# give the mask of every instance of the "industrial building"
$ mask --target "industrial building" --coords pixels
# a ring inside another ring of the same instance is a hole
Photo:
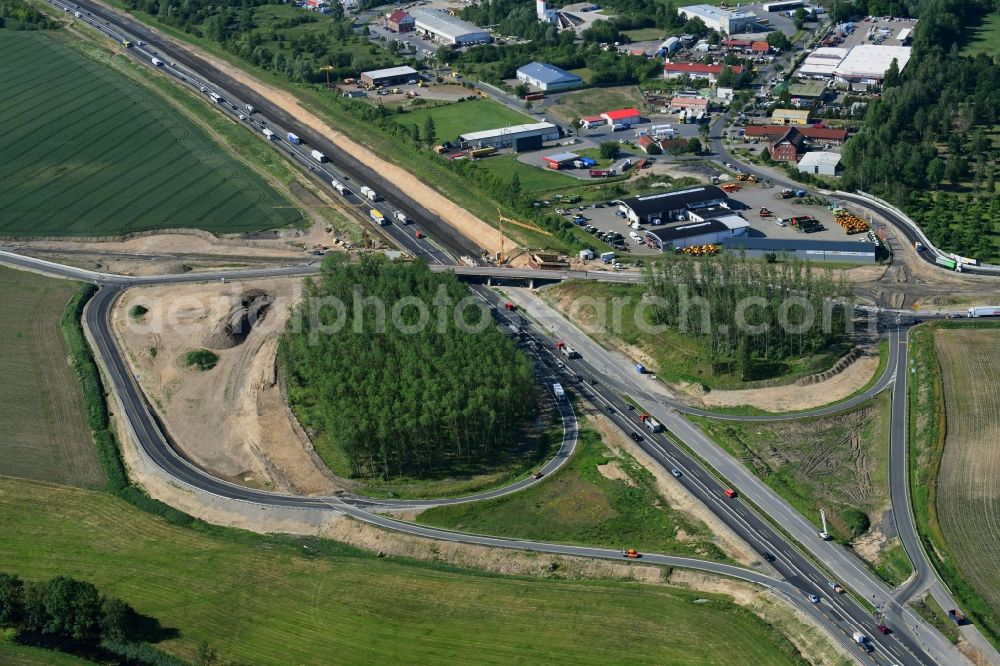
[[[745,237],[748,233],[750,224],[744,218],[723,208],[722,213],[714,217],[693,216],[690,221],[673,224],[645,231],[645,240],[647,244],[664,252],[674,249],[711,244],[720,244],[727,240]]]
[[[414,19],[414,26],[416,31],[441,43],[454,46],[463,46],[490,42],[491,38],[489,31],[452,16],[443,10],[431,9],[414,9],[410,12]]]
[[[682,110],[690,110],[696,112],[707,112],[709,108],[709,99],[701,97],[674,97],[671,101],[670,106],[671,110],[681,111]]]
[[[821,151],[806,152],[798,162],[798,170],[803,173],[836,177],[840,166],[841,156],[836,153]]]
[[[569,152],[565,152],[552,155],[543,156],[543,161],[549,169],[558,170],[568,166],[572,166],[574,162],[579,160],[582,158],[575,153]]]
[[[463,148],[494,147],[498,148],[513,147],[517,150],[527,150],[539,148],[543,142],[558,140],[561,136],[560,128],[555,124],[547,122],[540,122],[511,126],[463,134],[458,138]]]
[[[517,79],[523,83],[542,91],[551,91],[578,86],[583,83],[581,78],[556,66],[548,64],[533,62],[519,68],[516,73]]]
[[[772,114],[771,120],[772,124],[783,125],[799,125],[803,126],[809,124],[809,115],[810,113],[808,109],[775,109]]]
[[[876,256],[876,244],[869,242],[839,241],[826,241],[799,239],[779,239],[741,237],[721,240],[723,250],[745,254],[749,258],[764,258],[770,254],[791,256],[803,260],[866,263],[874,263]]]
[[[853,84],[861,84],[880,85],[893,60],[897,61],[898,68],[901,73],[910,59],[912,47],[865,44],[859,44],[851,49],[843,60],[834,71],[834,76],[841,81]]]
[[[750,31],[756,26],[757,18],[751,11],[725,9],[704,4],[678,7],[678,13],[687,19],[700,18],[709,29],[722,33],[733,34]]]
[[[601,115],[610,125],[619,125],[629,127],[639,123],[641,119],[639,111],[633,107],[626,109],[621,109],[602,113]]]
[[[713,86],[724,65],[720,64],[707,65],[700,63],[664,63],[664,78],[668,79],[673,78],[678,78],[686,75],[693,79],[702,78],[706,78]],[[743,66],[735,65],[730,67],[731,71],[735,74],[740,74],[743,70]]]
[[[794,162],[797,161],[800,155],[805,152],[804,140],[802,134],[795,127],[788,127],[782,135],[776,138],[768,144],[767,149],[771,158],[776,161]]]
[[[635,223],[649,223],[653,221],[687,220],[691,211],[721,205],[728,201],[728,196],[719,186],[708,185],[679,191],[634,197],[618,201],[619,210],[624,213],[629,221]]]
[[[804,2],[800,0],[782,0],[778,1],[762,3],[762,7],[763,11],[768,13],[792,10],[804,7]]]
[[[375,87],[400,84],[418,78],[418,74],[416,70],[408,66],[400,66],[386,69],[362,72],[359,77],[361,84],[367,87]]]
[[[401,10],[396,10],[389,15],[387,19],[387,27],[392,31],[398,33],[405,33],[413,30],[415,26],[415,19],[405,11]]]
[[[581,127],[585,129],[590,129],[596,127],[602,126],[607,124],[607,120],[601,115],[593,115],[589,116],[585,116],[581,118],[580,123]]]
[[[834,144],[843,144],[848,136],[848,130],[841,128],[818,127],[804,126],[795,128],[804,138],[813,141],[819,141]],[[749,125],[744,128],[744,136],[748,138],[764,138],[769,140],[776,139],[782,136],[788,131],[788,127],[783,125]]]
[[[820,47],[813,50],[805,59],[797,72],[798,76],[806,78],[830,78],[834,72],[849,52],[849,49],[834,47]]]

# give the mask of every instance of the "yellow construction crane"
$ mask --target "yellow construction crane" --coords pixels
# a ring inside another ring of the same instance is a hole
[[[500,252],[498,256],[498,264],[501,264],[508,260],[505,251],[505,238],[503,230],[503,226],[505,222],[551,237],[551,233],[531,223],[524,222],[505,216],[498,207],[500,243]]]

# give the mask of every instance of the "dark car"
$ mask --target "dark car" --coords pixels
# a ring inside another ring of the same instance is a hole
[[[768,562],[774,562],[775,560],[775,556],[769,552],[764,552],[762,555],[763,559]]]
[[[639,442],[642,441],[643,437],[638,432],[632,431],[630,433],[631,440],[632,438],[635,442]]]

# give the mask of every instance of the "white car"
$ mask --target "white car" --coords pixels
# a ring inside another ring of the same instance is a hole
[[[776,218],[775,221],[776,225],[780,227],[785,227],[787,226],[786,222],[782,219],[780,218]]]

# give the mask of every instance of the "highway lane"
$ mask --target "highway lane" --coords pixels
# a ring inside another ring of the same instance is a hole
[[[133,46],[121,50],[147,67],[159,70],[209,100],[236,121],[245,125],[264,141],[268,140],[263,133],[266,128],[274,133],[270,143],[285,154],[333,196],[341,198],[368,219],[371,208],[379,209],[390,223],[378,228],[416,257],[430,264],[454,264],[458,256],[478,257],[480,252],[452,227],[401,193],[395,185],[302,124],[278,107],[174,42],[165,39],[142,24],[99,4],[85,0],[74,1],[48,0],[50,4],[68,13],[80,13],[78,19],[120,44],[127,39]],[[364,184],[378,192],[378,202],[373,202],[360,196]],[[416,224],[401,225],[393,221],[396,210],[403,213]],[[329,161],[320,163],[311,154],[312,149],[320,150]],[[333,188],[334,180],[344,183],[349,191],[344,195]],[[299,137],[303,143],[296,144],[289,139],[289,132]],[[154,57],[163,63],[158,66],[153,64]],[[424,235],[418,239],[417,231]]]

